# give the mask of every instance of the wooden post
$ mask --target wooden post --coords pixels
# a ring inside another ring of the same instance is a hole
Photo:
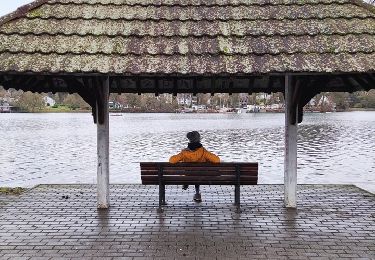
[[[295,93],[296,93],[294,84],[292,84],[290,75],[286,75],[285,78],[285,149],[284,172],[284,189],[285,195],[284,199],[286,207],[291,208],[296,208],[297,173],[297,132],[298,120],[296,120],[298,111],[298,104]]]
[[[98,157],[97,174],[97,186],[98,204],[98,208],[109,208],[109,111],[108,107],[109,93],[109,79],[108,77],[104,81],[100,81],[105,84],[96,87],[102,88],[98,92],[99,94],[96,103],[97,130],[97,153]],[[100,120],[100,115],[101,113],[104,119]]]

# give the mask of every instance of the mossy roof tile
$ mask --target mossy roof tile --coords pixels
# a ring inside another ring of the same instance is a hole
[[[0,19],[0,72],[32,72],[91,73],[133,74],[150,73],[168,74],[177,73],[187,74],[224,73],[317,72],[373,72],[375,68],[375,15],[374,8],[356,0],[218,0],[210,1],[192,0],[39,0],[18,10],[14,13]]]

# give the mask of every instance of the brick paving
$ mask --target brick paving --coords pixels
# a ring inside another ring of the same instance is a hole
[[[241,212],[237,213],[233,204],[233,187],[202,187],[203,203],[197,204],[192,201],[194,189],[190,187],[188,191],[182,191],[178,186],[168,186],[166,196],[168,204],[163,213],[157,213],[158,191],[157,186],[127,185],[111,185],[111,208],[107,210],[96,210],[96,190],[94,185],[41,185],[19,196],[0,197],[0,259],[208,259],[375,259],[375,196],[354,186],[334,185],[300,185],[298,193],[298,211],[283,208],[283,185],[265,185],[242,187],[241,194],[242,203]]]

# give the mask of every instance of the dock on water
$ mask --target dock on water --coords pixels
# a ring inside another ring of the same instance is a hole
[[[327,259],[375,259],[375,195],[351,185],[298,185],[298,209],[285,208],[283,204],[284,189],[282,185],[242,186],[242,197],[241,212],[237,213],[233,201],[233,186],[202,186],[203,203],[198,204],[192,201],[193,187],[186,191],[176,186],[167,186],[166,200],[168,204],[163,213],[157,213],[159,188],[139,185],[111,185],[111,207],[107,209],[97,209],[96,185],[40,185],[18,196],[0,195],[0,259],[112,259],[118,257],[124,259]]]

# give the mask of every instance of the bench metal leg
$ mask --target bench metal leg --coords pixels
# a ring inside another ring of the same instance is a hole
[[[159,211],[162,207],[163,203],[163,185],[159,185]]]
[[[159,206],[157,211],[158,213],[162,213],[163,212],[163,208],[162,206],[166,205],[165,198],[165,185],[159,185]]]
[[[161,185],[163,186],[162,201],[162,205],[166,205],[165,194],[165,185]]]
[[[163,169],[160,165],[158,168],[159,187],[159,206],[158,211],[159,213],[163,212],[163,210],[162,206],[166,204],[165,201],[165,185],[163,179]]]
[[[237,206],[237,211],[239,211],[240,203],[240,170],[239,166],[236,166],[236,176],[235,193],[235,206]]]
[[[238,208],[240,205],[240,185],[235,185],[235,204]]]

